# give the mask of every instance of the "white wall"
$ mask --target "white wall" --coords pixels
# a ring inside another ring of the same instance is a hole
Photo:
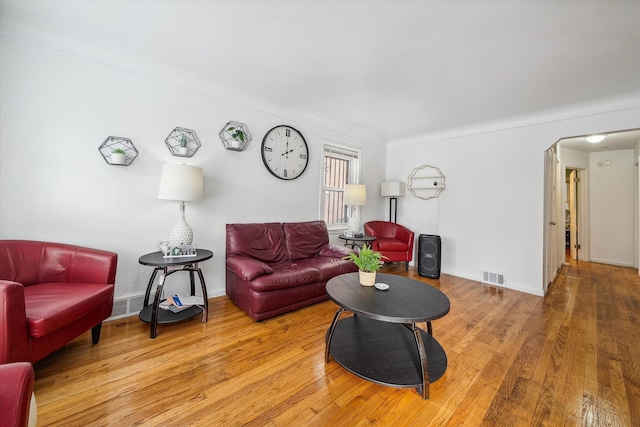
[[[632,267],[634,263],[634,157],[634,150],[625,150],[591,153],[589,168],[590,198],[590,249],[591,261]]]
[[[120,254],[116,282],[116,297],[143,293],[152,268],[138,265],[138,258],[145,253],[158,250],[157,240],[167,234],[178,218],[178,203],[156,199],[161,167],[165,163],[184,163],[203,167],[205,177],[205,194],[203,202],[187,204],[187,220],[193,229],[198,246],[212,250],[215,258],[202,264],[210,296],[224,294],[225,224],[233,222],[300,221],[319,219],[319,190],[321,174],[320,143],[322,139],[363,149],[363,182],[369,186],[367,204],[362,210],[362,221],[382,216],[384,203],[376,189],[385,177],[385,152],[380,147],[305,123],[294,122],[277,114],[261,112],[163,82],[3,36],[0,41],[0,237],[64,242],[111,250]],[[310,164],[301,178],[291,181],[279,180],[269,174],[261,161],[260,148],[263,135],[271,128],[280,124],[295,126],[305,137],[310,149]],[[97,149],[110,135],[130,138],[141,154],[129,167],[107,165]],[[172,157],[164,144],[165,137],[177,126],[195,129],[202,143],[200,150],[190,159]],[[226,151],[217,134],[229,119],[247,123],[254,140],[244,152]],[[187,283],[186,277],[172,275],[170,280]]]
[[[387,179],[406,178],[416,166],[428,164],[439,167],[446,176],[446,189],[438,199],[425,201],[408,196],[402,199],[398,222],[405,224],[419,234],[439,234],[442,239],[442,272],[480,281],[482,269],[505,273],[507,287],[539,295],[543,295],[543,235],[544,151],[563,137],[632,128],[637,127],[640,114],[640,98],[637,94],[618,103],[610,101],[583,107],[573,112],[560,112],[526,121],[506,123],[491,127],[455,130],[442,135],[425,135],[389,142],[387,152]]]

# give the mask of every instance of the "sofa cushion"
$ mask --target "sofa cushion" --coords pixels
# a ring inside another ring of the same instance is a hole
[[[229,269],[244,280],[251,280],[262,274],[269,274],[273,273],[273,269],[265,263],[255,259],[244,256],[232,256],[226,259],[226,264]]]
[[[292,262],[283,264],[276,266],[272,266],[273,270],[273,274],[266,274],[255,278],[248,283],[251,289],[261,292],[300,286],[319,281],[321,276],[320,272],[316,268],[308,267],[302,264]]]
[[[290,260],[295,260],[314,257],[318,255],[324,246],[329,245],[329,240],[327,228],[325,222],[320,220],[294,223],[283,223],[283,228],[287,247],[288,255]]]
[[[340,258],[315,257],[311,258],[303,259],[297,261],[300,266],[316,269],[320,275],[320,281],[327,281],[335,276],[358,271],[358,267],[350,260],[344,260]]]
[[[106,302],[113,299],[113,285],[107,284],[75,283],[45,283],[24,287],[25,299],[25,309],[29,328],[29,332],[32,337],[41,337],[67,325],[87,314],[96,310]]]
[[[263,223],[259,224],[226,224],[226,247],[227,257],[234,255],[242,255],[256,259],[268,263],[278,263],[286,260],[288,256],[285,245],[285,241],[282,224],[278,223]]]

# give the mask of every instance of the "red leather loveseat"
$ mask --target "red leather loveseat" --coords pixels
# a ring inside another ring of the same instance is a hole
[[[11,240],[0,240],[0,363],[23,361],[34,363],[60,348],[86,331],[92,328],[92,340],[95,345],[99,340],[102,321],[109,317],[112,311],[117,260],[117,253],[70,245],[35,241]]]
[[[353,251],[348,247],[330,244],[326,225],[322,220],[292,223],[226,224],[226,292],[233,302],[256,321],[262,320],[328,299],[326,292],[326,282],[337,275],[357,271],[357,267],[350,261],[342,258]]]

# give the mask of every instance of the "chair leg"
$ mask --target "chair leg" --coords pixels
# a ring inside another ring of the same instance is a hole
[[[405,261],[405,271],[408,271],[408,265],[409,265],[408,261]]]
[[[93,345],[98,344],[100,338],[102,323],[99,323],[99,324],[93,327],[92,330],[92,343],[95,344]]]

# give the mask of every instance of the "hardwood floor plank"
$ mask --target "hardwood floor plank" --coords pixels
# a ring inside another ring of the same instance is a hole
[[[225,297],[210,299],[209,323],[203,324],[199,318],[172,325],[159,325],[157,339],[149,339],[149,326],[134,317],[104,323],[100,344],[92,346],[89,332],[35,365],[39,426],[121,426],[125,425],[210,426],[441,426],[559,426],[640,425],[640,289],[640,280],[635,269],[576,262],[562,268],[548,295],[543,298],[443,274],[439,280],[420,278],[414,270],[405,273],[403,265],[386,266],[383,271],[407,276],[442,290],[451,300],[450,314],[433,322],[434,334],[447,353],[449,364],[444,376],[430,387],[431,400],[423,400],[414,389],[386,387],[363,380],[332,361],[324,363],[324,336],[337,308],[330,300],[261,322],[254,322]]]

